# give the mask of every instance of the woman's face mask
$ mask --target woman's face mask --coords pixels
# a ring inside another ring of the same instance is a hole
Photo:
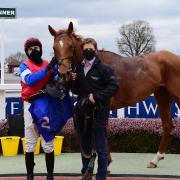
[[[83,55],[85,59],[90,61],[91,60],[95,57],[95,50],[91,49],[84,49],[83,51]]]
[[[91,60],[95,57],[96,53],[96,50],[93,44],[91,43],[86,43],[88,44],[84,44],[83,49],[83,55],[85,59],[90,61]]]

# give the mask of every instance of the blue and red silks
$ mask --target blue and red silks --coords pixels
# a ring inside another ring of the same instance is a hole
[[[55,137],[56,133],[60,131],[66,123],[68,119],[69,119],[73,116],[72,107],[72,103],[69,95],[65,96],[62,100],[46,95],[42,95],[44,96],[39,97],[32,102],[30,107],[29,110],[32,116],[34,124],[35,123],[36,124],[38,131],[43,137],[46,142],[50,141]]]

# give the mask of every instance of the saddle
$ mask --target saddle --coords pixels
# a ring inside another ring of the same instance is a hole
[[[44,95],[48,95],[53,97],[58,98],[61,100],[66,96],[67,92],[66,84],[65,83],[63,79],[59,77],[58,78],[57,80],[52,80],[47,84],[46,84],[44,89],[39,91],[35,94],[34,94],[28,98],[28,102],[30,103],[39,97]]]
[[[44,87],[46,88],[42,91],[45,91],[43,92],[53,97],[58,98],[61,100],[66,96],[67,92],[67,90],[65,82],[63,79],[63,78],[58,77],[58,79],[57,80],[53,80]]]

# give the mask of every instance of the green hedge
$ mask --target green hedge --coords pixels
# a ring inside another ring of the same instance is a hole
[[[118,152],[141,153],[157,153],[160,143],[162,132],[163,134],[162,128],[162,124],[160,119],[139,119],[117,118],[109,119],[108,127],[109,141],[109,147],[110,151],[114,152]],[[74,129],[73,121],[72,120],[67,123],[61,133],[65,136],[63,144],[63,152],[78,152],[80,151],[78,139]],[[173,119],[173,124],[174,128],[171,133],[169,144],[167,149],[167,153],[180,153],[180,118],[175,118],[177,119]]]
[[[142,132],[126,133],[113,135],[109,137],[109,142],[110,150],[113,152],[119,152],[138,153],[156,153],[160,144],[161,137],[157,135],[153,134],[150,134],[146,132],[144,132],[140,131]],[[171,135],[170,140],[167,150],[167,153],[180,153],[180,140],[172,136]]]
[[[148,133],[144,131],[139,131],[132,133],[133,132],[120,133],[122,134],[109,135],[109,148],[111,152],[118,152],[137,153],[157,153],[160,142],[161,137],[159,135],[151,134]],[[79,152],[80,150],[79,145],[79,141],[77,135],[67,135],[66,133],[63,143],[63,147],[62,152]],[[169,144],[167,149],[167,153],[180,153],[180,140],[172,136],[171,135]]]

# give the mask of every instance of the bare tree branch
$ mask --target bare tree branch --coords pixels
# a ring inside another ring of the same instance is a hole
[[[19,62],[20,62],[20,63],[24,61],[27,57],[24,53],[18,52],[14,54],[12,54],[6,58],[5,59],[6,62],[10,63],[14,61]]]
[[[135,56],[144,54],[149,53],[153,51],[155,51],[155,38],[153,34],[153,30],[150,26],[148,22],[144,21],[133,21],[135,22],[125,25],[121,26],[119,30],[120,36],[121,37],[117,39],[117,44],[120,53],[125,55],[128,56]]]

